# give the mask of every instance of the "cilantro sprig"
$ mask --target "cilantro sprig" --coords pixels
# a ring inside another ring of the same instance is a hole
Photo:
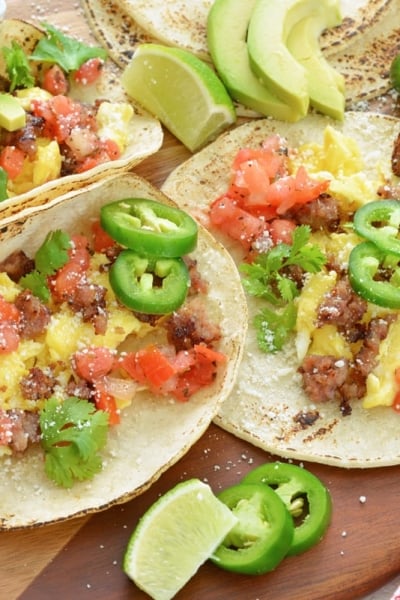
[[[26,88],[31,87],[36,83],[28,61],[28,58],[23,49],[15,40],[12,40],[11,47],[2,47],[2,51],[5,61],[7,74],[10,82],[9,91],[11,93],[18,88]]]
[[[8,181],[8,175],[6,171],[1,166],[0,169],[0,202],[8,198],[8,193],[7,189]]]
[[[80,66],[89,59],[98,57],[104,60],[107,60],[107,53],[103,48],[90,46],[83,43],[78,40],[63,34],[60,30],[47,23],[42,23],[47,35],[40,39],[30,57],[31,60],[41,61],[58,64],[66,73],[79,69]]]
[[[106,412],[96,409],[91,402],[74,397],[70,397],[61,402],[56,397],[52,397],[47,400],[40,414],[41,444],[45,453],[45,471],[48,477],[58,485],[67,488],[71,488],[75,482],[90,479],[102,469],[102,461],[99,453],[106,443],[108,428],[108,416]]]
[[[56,230],[47,234],[46,238],[37,251],[34,258],[35,266],[35,270],[22,277],[19,282],[22,288],[31,290],[33,294],[46,303],[50,298],[50,291],[48,287],[47,278],[52,275],[59,269],[67,263],[69,258],[68,251],[71,247],[71,238],[67,233],[61,230]]]
[[[244,274],[243,283],[244,288],[248,294],[266,300],[269,305],[263,307],[253,320],[253,324],[256,330],[257,339],[260,349],[265,352],[273,352],[281,350],[295,326],[297,313],[294,299],[301,293],[295,280],[290,276],[290,269],[297,266],[304,272],[314,273],[320,271],[327,259],[318,246],[310,243],[310,226],[302,225],[293,229],[292,244],[280,243],[267,252],[257,256],[253,263],[240,265],[240,271]]]

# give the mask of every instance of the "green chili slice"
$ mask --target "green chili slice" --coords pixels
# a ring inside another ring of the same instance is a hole
[[[127,249],[122,251],[110,268],[109,278],[112,289],[120,302],[132,310],[147,314],[167,314],[177,309],[184,303],[190,284],[190,279],[188,269],[182,258],[154,258],[141,256],[131,250]]]
[[[194,250],[197,243],[198,227],[193,218],[183,211],[173,206],[148,199],[140,198],[128,198],[104,205],[101,209],[100,218],[102,228],[117,242],[142,255],[166,257],[180,257]]]
[[[362,237],[372,242],[382,250],[395,254],[400,255],[400,200],[378,200],[377,201],[369,202],[358,209],[355,214],[353,222],[355,231]]]
[[[287,554],[292,542],[294,528],[292,519],[281,499],[267,486],[251,483],[241,483],[225,489],[217,497],[229,507],[239,520],[220,546],[216,550],[211,558],[212,562],[223,569],[234,572],[249,574],[260,574],[273,570]]]
[[[281,462],[274,462],[262,465],[256,468],[243,478],[243,482],[250,483],[262,483],[271,488],[281,498],[292,517],[295,528],[292,543],[287,555],[297,555],[310,548],[321,540],[330,522],[332,506],[330,494],[324,484],[314,475],[305,469],[295,465]]]

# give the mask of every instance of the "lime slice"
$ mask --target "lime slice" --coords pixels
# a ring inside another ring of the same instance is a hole
[[[181,589],[213,553],[238,520],[226,505],[217,499],[208,485],[197,479],[191,479],[177,485],[157,500],[141,518],[129,541],[124,558],[123,570],[135,583],[140,588],[155,600],[169,600]]]
[[[122,83],[127,94],[160,120],[188,149],[194,152],[209,142],[236,120],[236,114],[233,102],[223,84],[210,66],[189,52],[178,48],[149,43],[140,45],[122,75]]]

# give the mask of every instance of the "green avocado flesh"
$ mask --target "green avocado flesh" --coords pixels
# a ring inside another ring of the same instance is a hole
[[[248,27],[253,10],[257,0],[216,0],[209,13],[207,25],[207,38],[210,53],[217,71],[229,92],[234,99],[264,115],[291,122],[299,120],[303,114],[273,94],[259,79],[251,70],[246,40]]]
[[[340,8],[338,0],[272,0],[256,0],[249,23],[247,39],[247,45],[251,68],[269,90],[298,113],[305,115],[309,109],[310,97],[308,79],[309,70],[305,68],[293,55],[287,47],[287,41],[294,26],[301,20],[311,16],[320,18],[324,28],[336,25],[341,22]]]
[[[1,93],[0,96],[0,126],[8,131],[12,132],[25,126],[26,120],[26,113],[16,98],[9,94]]]

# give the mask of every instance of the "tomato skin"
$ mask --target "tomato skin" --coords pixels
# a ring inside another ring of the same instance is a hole
[[[61,94],[66,95],[69,89],[69,85],[68,80],[64,72],[57,64],[53,64],[45,73],[43,77],[42,84],[42,88],[49,92],[54,96]]]
[[[109,248],[113,247],[116,244],[109,234],[101,227],[100,220],[92,222],[91,228],[93,236],[93,248],[95,252],[103,252]]]
[[[102,71],[104,61],[99,58],[91,58],[82,64],[80,68],[74,72],[73,76],[76,82],[83,85],[87,85],[95,82],[99,77]]]
[[[237,241],[243,246],[245,250],[249,250],[253,242],[262,234],[265,229],[265,224],[261,220],[242,209],[231,199],[226,196],[222,196],[213,202],[210,208],[210,222],[219,229]]]
[[[162,395],[170,394],[179,401],[186,402],[192,395],[203,387],[210,385],[213,381],[216,375],[218,363],[226,362],[225,355],[199,343],[189,350],[181,351],[171,358],[167,356],[158,348],[152,346],[135,352],[127,353],[118,360],[118,365],[134,380],[149,387],[154,392]]]
[[[94,347],[86,348],[80,351],[75,352],[72,358],[73,369],[79,377],[91,383],[108,374],[112,369],[114,365],[114,354],[109,348],[98,346],[100,347]]]
[[[217,372],[217,364],[226,361],[226,356],[202,344],[197,344],[190,352],[195,356],[195,361],[188,371],[183,372],[178,378],[175,388],[171,393],[178,401],[185,402],[195,393],[202,388],[211,384],[215,379]]]
[[[72,246],[68,253],[69,255],[69,260],[64,266],[59,269],[55,275],[49,277],[49,285],[53,297],[55,301],[62,302],[72,296],[77,288],[90,264],[90,256],[88,248],[88,239],[84,236],[75,235],[71,237],[72,242]]]
[[[258,148],[243,148],[238,151],[233,161],[233,174],[226,193],[215,200],[210,207],[210,221],[214,226],[242,244],[245,249],[249,252],[253,241],[263,233],[266,221],[271,221],[282,216],[294,205],[300,205],[317,199],[329,186],[329,180],[315,180],[310,177],[304,167],[300,166],[295,174],[289,174],[289,152],[285,140],[278,135],[272,135]],[[279,227],[281,238],[283,234],[283,224],[276,224],[271,227],[272,239]],[[285,241],[290,240],[289,230],[284,237]],[[256,222],[259,221],[258,232]],[[255,222],[248,217],[255,218]]]
[[[15,146],[5,146],[0,153],[0,165],[7,173],[8,177],[12,180],[14,179],[22,172],[24,164],[25,154],[23,151]]]
[[[286,219],[281,219],[277,218],[272,220],[268,225],[268,230],[270,234],[273,244],[276,245],[280,243],[284,243],[290,245],[292,244],[292,236],[293,232],[296,227],[296,222]]]
[[[108,413],[109,421],[109,425],[116,425],[120,423],[120,414],[116,402],[115,398],[104,390],[100,381],[95,384],[95,391],[94,395],[95,405],[97,409]]]
[[[21,316],[19,311],[14,304],[5,300],[3,296],[0,295],[0,355],[8,354],[18,349],[20,338],[18,326]]]
[[[0,355],[4,354],[8,354],[18,349],[20,338],[17,328],[14,323],[6,322],[0,324]]]

